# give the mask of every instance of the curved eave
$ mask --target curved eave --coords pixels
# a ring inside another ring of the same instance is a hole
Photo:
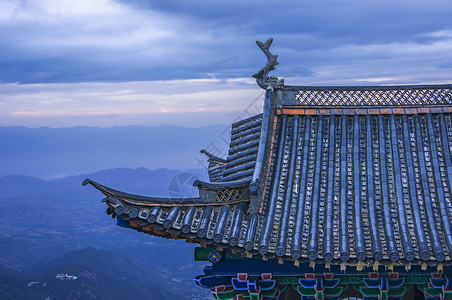
[[[164,238],[183,239],[200,244],[217,245],[223,248],[230,246],[240,250],[240,243],[243,243],[240,233],[242,232],[243,222],[247,208],[245,201],[239,201],[236,203],[218,206],[211,205],[201,206],[183,206],[179,205],[170,207],[158,206],[151,207],[140,205],[132,205],[128,204],[123,201],[107,197],[104,201],[108,207],[106,213],[117,218],[117,225]]]
[[[203,148],[200,152],[206,155],[210,161],[212,161],[217,164],[220,165],[224,165],[227,161],[227,160],[214,155],[206,150],[204,149]]]
[[[247,239],[247,228],[252,227],[253,219],[247,211],[246,199],[233,204],[217,206],[204,204],[200,206],[192,205],[149,205],[126,202],[124,196],[129,194],[120,192],[112,193],[112,190],[88,179],[84,184],[90,184],[107,196],[105,202],[109,208],[107,212],[117,217],[117,225],[155,236],[174,239],[184,239],[188,242],[203,245],[218,247],[225,249],[229,248],[238,252],[246,252],[249,257],[256,256],[265,259],[282,259],[292,261],[322,264],[327,263],[331,265],[361,266],[384,265],[418,265],[425,264],[433,267],[439,263],[433,258],[427,261],[416,259],[411,261],[401,258],[395,262],[385,258],[377,262],[374,258],[370,257],[364,261],[360,261],[353,255],[345,262],[337,258],[328,262],[320,255],[314,260],[308,258],[305,252],[296,261],[289,255],[278,256],[273,250],[263,255],[259,251],[255,242],[250,249],[245,246]],[[447,258],[442,264],[446,266],[452,262]],[[184,226],[188,226],[185,231]]]
[[[234,198],[224,201],[218,201],[216,197],[216,193],[226,190],[235,189],[242,189],[248,186],[249,180],[236,181],[220,183],[211,183],[203,182],[198,180],[193,183],[193,185],[199,188],[201,196],[197,197],[171,198],[173,197],[155,197],[132,194],[120,191],[103,185],[89,179],[85,179],[82,184],[84,186],[90,184],[105,195],[107,197],[123,201],[129,204],[141,206],[160,206],[164,207],[185,206],[219,206],[241,202],[246,202],[250,200],[248,193],[244,193],[245,198],[234,199]]]
[[[156,206],[193,205],[207,205],[210,203],[203,201],[200,197],[180,198],[158,197],[154,197],[138,195],[123,192],[100,184],[94,181],[89,179],[85,179],[82,184],[84,186],[90,184],[106,196],[121,200],[127,203],[135,205],[152,206]]]

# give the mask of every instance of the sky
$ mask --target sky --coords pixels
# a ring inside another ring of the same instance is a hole
[[[263,100],[264,91],[259,88],[251,76],[265,64],[266,58],[254,42],[273,37],[272,53],[279,55],[277,68],[271,75],[286,77],[285,82],[291,85],[383,85],[406,84],[451,84],[452,79],[452,3],[448,0],[372,1],[352,0],[330,1],[284,1],[230,0],[226,1],[176,0],[0,0],[0,126],[56,127],[87,126],[107,127],[121,125],[176,125],[195,127],[217,124],[229,124],[257,101]]]

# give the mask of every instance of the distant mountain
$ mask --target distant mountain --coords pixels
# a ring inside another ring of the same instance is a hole
[[[102,251],[92,248],[86,248],[81,250],[69,253],[58,257],[45,259],[32,266],[20,275],[4,273],[0,275],[0,291],[1,299],[43,299],[48,296],[54,299],[189,299],[200,294],[194,294],[156,272],[138,261],[111,251]],[[56,275],[61,273],[78,276],[76,280],[63,281],[55,279]]]
[[[0,177],[0,191],[2,191],[2,195],[0,195],[1,198],[6,199],[4,198],[12,199],[21,197],[25,195],[30,195],[30,191],[33,191],[33,193],[45,193],[49,191],[54,186],[52,183],[35,177],[19,175],[9,175]]]
[[[114,188],[119,189],[127,189],[128,192],[158,196],[168,196],[170,192],[175,192],[178,186],[171,186],[172,181],[176,180],[181,174],[187,174],[192,177],[192,181],[185,184],[190,185],[195,179],[208,180],[206,170],[200,169],[193,169],[184,172],[162,168],[157,170],[151,170],[144,168],[133,169],[125,168],[115,168],[88,174],[72,176],[53,180],[43,180],[35,177],[19,175],[9,175],[0,177],[0,200],[8,201],[15,199],[33,196],[42,199],[41,195],[45,195],[47,199],[62,199],[68,196],[68,191],[70,191],[72,197],[89,197],[94,190],[86,188],[81,185],[84,179],[89,178]]]
[[[199,167],[205,157],[198,152],[203,148],[209,148],[215,152],[222,151],[224,156],[228,147],[228,127],[224,125],[219,125],[199,128],[191,128],[172,126],[131,126],[104,128],[88,127],[52,128],[0,127],[0,176],[11,175],[25,175],[48,179],[53,178],[61,178],[78,174],[91,173],[100,170],[121,167],[133,168],[144,167],[149,169],[166,168],[183,170]]]
[[[118,252],[128,257],[133,257],[146,267],[150,267],[168,281],[177,282],[187,290],[200,290],[193,284],[193,278],[202,273],[203,263],[193,262],[193,252],[195,245],[186,243],[181,240],[168,240],[129,230],[116,226],[116,221],[105,213],[105,205],[100,202],[104,195],[90,186],[82,187],[81,182],[87,177],[114,188],[132,193],[165,196],[176,187],[169,187],[182,173],[176,170],[160,169],[156,170],[119,168],[89,174],[48,181],[26,176],[5,176],[0,178],[0,264],[16,271],[27,269],[36,272],[29,267],[45,257],[51,260],[71,252],[88,247]],[[207,179],[204,170],[192,170],[187,173],[203,180]],[[39,269],[49,269],[40,264]]]
[[[139,278],[163,278],[166,285],[175,283],[188,294],[209,294],[194,285],[193,278],[202,273],[203,263],[193,261],[194,245],[180,240],[166,240],[116,226],[116,221],[105,213],[106,206],[99,201],[103,198],[101,193],[90,186],[81,187],[82,180],[88,178],[113,188],[136,194],[163,196],[193,196],[197,191],[190,186],[190,182],[196,179],[207,180],[206,170],[207,158],[199,153],[199,149],[206,148],[217,155],[225,157],[229,135],[227,126],[220,125],[201,128],[187,128],[171,126],[147,127],[136,126],[104,128],[78,127],[70,128],[46,128],[0,127],[0,264],[8,269],[0,267],[0,299],[44,299],[48,296],[46,287],[33,285],[24,289],[24,282],[48,280],[47,287],[58,269],[51,266],[63,266],[66,254],[79,265],[68,268],[68,272],[80,272],[82,278],[91,278],[93,282],[77,281],[77,285],[83,283],[86,289],[81,292],[80,286],[68,294],[71,284],[65,281],[59,287],[65,292],[52,299],[90,299],[92,293],[99,299],[127,299],[127,294],[118,291],[113,294],[106,293],[105,282],[144,299],[147,294],[141,294],[148,288]],[[118,252],[125,257],[134,257],[138,262],[102,252],[121,261],[125,260],[143,275],[138,276],[129,269],[116,266],[112,263],[96,265],[91,257],[90,250],[77,254],[73,252],[87,247]],[[133,278],[132,282],[115,276],[126,269],[126,278]],[[25,270],[36,272],[31,275],[15,274],[7,269],[17,272]],[[103,298],[96,294],[96,290],[104,291]],[[92,265],[98,269],[85,269],[86,264]],[[39,261],[39,265],[34,270],[32,266]],[[176,171],[191,169],[187,172]],[[143,269],[137,268],[141,264]]]
[[[14,272],[9,269],[1,265],[0,266],[0,273],[9,273]]]

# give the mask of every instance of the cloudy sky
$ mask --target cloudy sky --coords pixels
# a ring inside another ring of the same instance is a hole
[[[285,77],[288,85],[367,85],[452,83],[452,3],[448,0],[372,1],[352,0],[330,1],[284,1],[230,0],[226,1],[132,0],[0,0],[0,126],[61,127],[73,126],[156,125],[168,124],[195,127],[211,124],[228,124],[264,95],[251,77],[267,61],[254,42],[273,37],[272,52],[279,55],[279,65],[273,75]]]

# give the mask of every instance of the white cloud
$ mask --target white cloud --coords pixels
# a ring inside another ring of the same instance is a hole
[[[427,34],[427,36],[429,36],[437,38],[445,38],[452,39],[452,30],[440,30],[442,31],[437,31]]]
[[[263,91],[255,85],[248,85],[246,79],[237,79],[224,81],[212,79],[205,80],[185,80],[111,83],[102,82],[90,83],[40,84],[0,84],[0,92],[3,96],[0,102],[3,106],[0,115],[0,126],[8,126],[21,125],[32,126],[30,121],[51,127],[85,125],[86,117],[113,116],[111,120],[104,123],[98,121],[97,126],[112,126],[119,116],[123,120],[121,125],[158,125],[165,124],[184,125],[178,119],[164,119],[162,114],[182,114],[187,122],[193,127],[204,126],[215,120],[214,124],[227,124],[232,121],[231,116],[237,115],[248,106],[250,102],[259,97],[263,98]],[[199,112],[212,115],[205,120],[199,119]],[[140,115],[140,119],[133,118]],[[146,121],[145,115],[149,117]]]

